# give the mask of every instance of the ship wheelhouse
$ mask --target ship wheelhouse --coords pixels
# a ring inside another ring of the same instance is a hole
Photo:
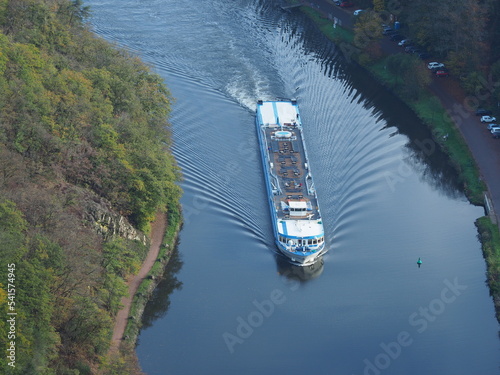
[[[324,244],[324,235],[322,235],[311,237],[303,237],[287,236],[280,234],[278,236],[278,241],[280,245],[286,248],[293,249],[300,251],[308,251],[313,252],[321,248]]]

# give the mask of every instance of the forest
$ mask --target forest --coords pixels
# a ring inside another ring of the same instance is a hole
[[[147,251],[150,224],[158,211],[176,209],[181,192],[178,183],[181,174],[170,152],[171,140],[168,119],[172,98],[162,79],[136,57],[96,37],[84,23],[90,9],[80,0],[0,0],[0,316],[1,374],[128,374],[138,370],[133,358],[125,356],[110,361],[107,356],[114,318],[126,289],[126,277],[138,270]]]

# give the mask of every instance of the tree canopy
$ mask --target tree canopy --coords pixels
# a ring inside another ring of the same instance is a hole
[[[110,214],[120,216],[137,230],[146,233],[158,210],[166,210],[177,205],[181,193],[178,183],[180,172],[170,152],[171,143],[168,118],[172,98],[162,79],[138,59],[94,36],[82,22],[90,12],[81,0],[0,0],[0,309],[5,317],[9,306],[8,279],[16,286],[15,307],[19,317],[16,329],[16,368],[9,366],[5,355],[0,358],[1,373],[11,374],[69,374],[86,373],[100,365],[109,345],[112,322],[126,289],[125,277],[137,270],[148,248],[142,241],[98,234],[94,227],[105,223],[89,223],[89,208],[97,205]],[[0,346],[6,349],[8,325],[4,318],[0,323]],[[10,271],[7,264],[16,265]]]

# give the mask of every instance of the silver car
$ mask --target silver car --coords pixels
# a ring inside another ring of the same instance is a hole
[[[491,116],[487,115],[485,115],[481,117],[480,121],[484,123],[484,122],[489,123],[496,121],[496,117]]]
[[[490,130],[491,133],[493,138],[499,138],[500,136],[500,127],[495,127]]]

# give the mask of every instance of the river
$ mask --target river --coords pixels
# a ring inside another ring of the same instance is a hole
[[[499,327],[495,319],[493,303],[485,282],[485,264],[473,221],[484,214],[483,209],[469,204],[446,157],[434,145],[427,130],[399,100],[373,81],[365,72],[344,59],[333,44],[329,43],[298,10],[283,11],[278,0],[204,0],[84,0],[92,8],[91,25],[98,34],[138,55],[164,78],[175,99],[171,118],[175,155],[184,175],[182,202],[185,220],[175,256],[147,308],[137,348],[140,365],[147,374],[191,375],[196,374],[322,374],[486,375],[499,373],[500,355]],[[326,234],[328,253],[312,268],[292,267],[275,252],[253,117],[257,99],[297,98]],[[420,256],[424,263],[418,269],[416,261]]]

